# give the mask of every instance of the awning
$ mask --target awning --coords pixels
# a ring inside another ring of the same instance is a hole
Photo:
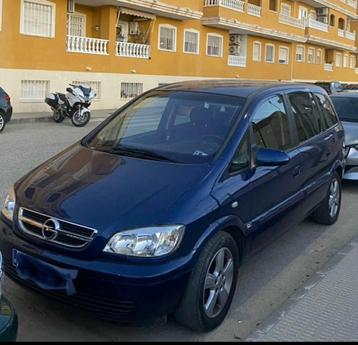
[[[122,14],[125,14],[134,16],[148,19],[152,20],[156,20],[156,16],[151,14],[139,11],[126,8],[119,8],[119,12]]]

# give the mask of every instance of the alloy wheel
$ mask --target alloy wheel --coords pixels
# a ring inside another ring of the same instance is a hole
[[[336,217],[337,213],[339,209],[340,201],[340,189],[339,182],[337,179],[333,179],[330,186],[329,203],[329,213],[331,217],[332,218]]]
[[[213,257],[208,269],[205,280],[203,295],[203,300],[204,310],[208,318],[215,318],[222,312],[226,305],[233,285],[234,269],[234,262],[233,255],[228,248],[221,248]]]

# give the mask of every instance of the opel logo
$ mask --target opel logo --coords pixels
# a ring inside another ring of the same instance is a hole
[[[49,241],[53,240],[57,237],[59,229],[60,229],[60,224],[57,220],[53,219],[48,219],[43,225],[42,230],[42,234],[43,238]]]

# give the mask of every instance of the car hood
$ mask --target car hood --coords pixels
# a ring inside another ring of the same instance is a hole
[[[209,165],[190,165],[140,159],[91,150],[80,145],[74,145],[37,168],[16,185],[16,192],[18,205],[38,212],[82,225],[95,228],[103,234],[128,229],[152,225],[170,224],[177,221],[178,216],[179,200],[183,200],[186,193],[191,192],[210,171]]]
[[[358,144],[358,123],[350,122],[342,122],[345,132],[345,139],[346,145],[353,145]]]

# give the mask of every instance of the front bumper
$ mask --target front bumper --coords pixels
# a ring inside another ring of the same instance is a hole
[[[18,326],[18,319],[15,311],[12,305],[5,298],[1,298],[0,303],[0,342],[14,342],[16,341]]]
[[[357,151],[354,147],[350,147],[349,153],[346,159],[346,166],[344,176],[343,178],[347,180],[358,180],[358,149]]]
[[[0,218],[0,249],[3,255],[6,275],[19,284],[49,297],[88,311],[98,318],[117,321],[133,321],[149,319],[166,315],[175,311],[185,291],[191,271],[192,263],[192,258],[185,258],[174,262],[159,264],[146,264],[115,262],[106,258],[102,258],[94,261],[80,259],[59,254],[55,252],[42,249],[18,237],[12,230],[10,225]],[[12,254],[15,249],[49,264],[54,265],[59,268],[78,271],[77,277],[74,281],[76,293],[70,296],[66,292],[42,289],[32,282],[21,279],[12,263]]]

